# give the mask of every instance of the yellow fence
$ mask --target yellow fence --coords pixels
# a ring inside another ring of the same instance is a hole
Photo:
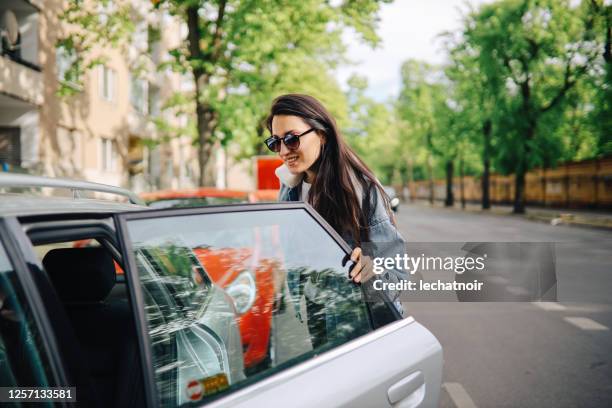
[[[525,183],[527,204],[556,207],[581,208],[612,208],[612,157],[602,159],[582,161],[563,164],[553,169],[535,169],[527,173]],[[510,204],[514,200],[514,175],[506,176],[494,174],[490,178],[490,198],[492,203],[503,204]],[[476,202],[480,201],[482,196],[481,181],[480,177],[467,176],[463,178],[464,194],[467,201]],[[416,181],[409,187],[411,196],[420,199],[429,199],[430,187],[430,181]],[[434,200],[444,200],[446,196],[446,184],[444,179],[434,181]],[[455,177],[453,185],[455,200],[460,200],[460,177]]]

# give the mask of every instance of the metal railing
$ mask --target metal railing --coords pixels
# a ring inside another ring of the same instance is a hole
[[[73,199],[81,198],[80,193],[83,191],[88,191],[112,194],[125,197],[133,204],[144,205],[144,202],[134,193],[128,190],[113,186],[98,183],[76,180],[38,176],[10,173],[0,173],[0,188],[43,188],[66,189],[72,191]]]

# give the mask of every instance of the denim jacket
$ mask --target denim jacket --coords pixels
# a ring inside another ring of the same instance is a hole
[[[397,254],[402,254],[405,249],[405,241],[393,223],[378,189],[372,187],[371,192],[367,231],[369,239],[362,243],[362,249],[364,254],[371,257],[393,257]],[[284,165],[276,169],[276,174],[281,183],[279,195],[279,201],[300,201],[301,189],[303,175],[292,175]],[[387,282],[397,282],[403,279],[407,279],[407,274],[400,270],[391,270],[378,277]],[[351,248],[356,248],[356,243],[351,234],[338,232]],[[389,297],[393,301],[401,314],[401,305],[398,300],[399,293],[386,291]],[[357,192],[364,196],[359,183],[355,181]]]

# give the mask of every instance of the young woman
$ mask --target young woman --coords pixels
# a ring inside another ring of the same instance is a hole
[[[362,245],[372,243],[397,244],[403,249],[404,241],[395,226],[387,195],[374,175],[345,142],[333,118],[321,103],[311,96],[298,94],[287,94],[274,99],[267,121],[267,127],[272,136],[264,141],[268,148],[277,153],[285,163],[275,171],[281,182],[279,201],[306,201],[354,248],[350,258],[355,264],[350,276],[355,283],[365,282],[372,277],[371,267],[366,267],[366,258],[362,253]],[[389,281],[396,281],[402,278],[398,271],[384,277]],[[369,252],[368,256],[378,256]],[[397,301],[396,306],[401,310]]]

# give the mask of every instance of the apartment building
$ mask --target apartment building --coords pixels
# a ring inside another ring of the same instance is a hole
[[[5,168],[37,174],[77,178],[123,186],[138,191],[165,188],[184,188],[193,186],[197,177],[197,153],[189,136],[185,135],[166,140],[154,124],[155,118],[162,118],[178,129],[186,125],[186,118],[161,110],[163,103],[177,91],[190,92],[193,86],[188,79],[169,70],[158,72],[157,66],[167,54],[166,50],[173,48],[181,41],[184,33],[178,21],[162,11],[154,11],[149,0],[111,1],[105,6],[112,8],[124,4],[131,5],[136,31],[127,45],[119,49],[100,44],[91,49],[87,58],[103,57],[103,63],[84,73],[82,80],[73,83],[66,74],[76,55],[58,45],[57,39],[76,28],[67,26],[59,17],[65,4],[63,0],[1,0],[0,5],[0,29],[2,33],[2,53],[0,57],[0,164]],[[70,95],[58,96],[59,87],[70,87],[73,91]],[[99,19],[103,19],[110,10],[100,9]]]

